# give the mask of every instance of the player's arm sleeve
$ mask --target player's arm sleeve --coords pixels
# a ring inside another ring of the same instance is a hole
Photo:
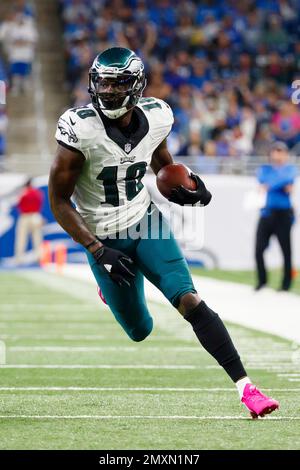
[[[58,143],[69,150],[78,152],[83,153],[82,145],[82,141],[80,137],[80,131],[78,122],[78,118],[75,113],[72,113],[72,111],[68,110],[60,117],[58,121],[56,130],[55,137]]]
[[[161,100],[157,100],[162,107],[163,113],[163,117],[162,121],[163,125],[163,136],[160,143],[165,139],[167,138],[171,131],[174,121],[174,117],[173,112],[171,108],[165,101]]]
[[[164,166],[173,163],[173,159],[168,149],[167,144],[167,138],[171,130],[174,120],[173,113],[169,105],[162,100],[158,99],[156,101],[159,107],[159,116],[158,127],[157,129],[158,133],[156,141],[157,146],[153,153],[151,163],[151,168],[156,175],[160,169]]]

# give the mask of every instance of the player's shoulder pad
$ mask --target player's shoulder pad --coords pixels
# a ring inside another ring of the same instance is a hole
[[[90,105],[80,107],[67,109],[59,118],[57,126],[56,139],[61,140],[66,143],[77,148],[84,146],[84,142],[89,141],[99,132],[99,125],[102,125],[100,119],[98,119],[96,110]]]
[[[138,105],[144,112],[149,120],[158,127],[171,127],[174,121],[173,113],[171,108],[164,100],[153,97],[146,97],[140,99]]]

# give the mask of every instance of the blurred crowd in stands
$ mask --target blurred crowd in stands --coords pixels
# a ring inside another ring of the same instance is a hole
[[[37,39],[37,32],[34,17],[34,10],[30,2],[26,0],[13,0],[8,8],[3,8],[4,13],[0,17],[0,81],[5,83],[6,91],[13,96],[17,96],[22,93],[25,93],[29,86],[29,82],[35,53],[35,47]],[[6,148],[6,136],[8,121],[6,113],[5,104],[0,101],[0,157],[5,154]]]
[[[67,82],[72,92],[73,106],[80,106],[90,101],[87,92],[87,71],[95,55],[108,47],[118,45],[135,50],[145,62],[148,81],[145,95],[164,99],[173,107],[175,122],[168,144],[175,155],[192,155],[221,156],[266,155],[271,141],[279,139],[285,142],[295,155],[300,155],[300,109],[291,100],[293,81],[300,78],[300,0],[227,0],[221,2],[217,0],[60,0],[60,9],[64,30],[64,39],[67,67]]]
[[[58,0],[64,31],[64,49],[67,67],[67,85],[71,90],[73,106],[83,105],[91,101],[87,92],[87,72],[95,55],[108,47],[118,45],[131,48],[141,56],[145,63],[148,82],[145,95],[161,98],[168,102],[174,111],[175,123],[169,138],[169,145],[174,155],[237,157],[246,155],[266,155],[271,141],[279,139],[287,144],[292,153],[300,156],[300,108],[292,102],[292,82],[300,78],[300,0],[225,0],[221,2],[217,0]],[[34,58],[37,35],[34,17],[35,13],[30,0],[12,0],[8,13],[0,18],[0,81],[6,81],[10,94],[15,95],[26,92]],[[0,155],[5,152],[5,134],[7,127],[7,119],[4,106],[0,103]]]

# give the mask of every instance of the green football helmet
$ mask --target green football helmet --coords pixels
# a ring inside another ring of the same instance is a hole
[[[143,62],[132,50],[120,47],[114,47],[108,49],[96,56],[92,65],[89,71],[89,86],[88,90],[92,100],[93,105],[96,109],[101,110],[109,119],[116,119],[123,115],[137,104],[146,85],[146,82]]]

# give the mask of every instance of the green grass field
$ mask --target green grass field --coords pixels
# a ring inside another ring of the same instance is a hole
[[[246,409],[239,403],[236,389],[225,374],[198,344],[195,339],[182,339],[171,329],[154,330],[150,338],[142,343],[132,343],[115,322],[107,308],[97,299],[94,286],[55,275],[32,271],[20,273],[4,272],[0,273],[0,338],[6,348],[6,365],[0,368],[0,449],[300,449],[300,412],[299,397],[300,383],[284,375],[300,371],[292,357],[297,352],[292,344],[286,341],[237,326],[228,325],[253,380],[281,402],[281,409],[270,418],[253,421],[249,419]],[[169,314],[170,309],[152,302],[149,307],[157,315]],[[178,332],[187,326],[174,310],[174,321],[178,323]]]

